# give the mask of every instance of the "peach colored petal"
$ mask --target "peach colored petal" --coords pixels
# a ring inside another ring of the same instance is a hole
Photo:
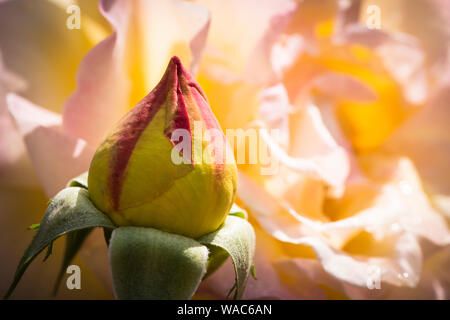
[[[338,11],[337,13],[336,22],[335,33],[339,34],[343,30],[349,25],[353,24],[358,22],[361,10],[361,0],[357,0],[355,1],[339,1]]]
[[[266,131],[261,132],[261,138],[266,142],[274,157],[279,160],[281,164],[291,169],[316,179],[322,180],[334,189],[332,193],[341,194],[350,170],[349,157],[345,149],[339,146],[325,126],[321,115],[317,107],[313,104],[308,104],[304,109],[297,112],[296,119],[290,118],[290,140],[288,153],[276,143]]]
[[[317,91],[324,95],[329,99],[338,100],[374,101],[378,98],[377,93],[359,80],[349,75],[335,72],[325,72],[312,79],[308,89],[308,90]]]
[[[368,16],[367,7],[371,5],[377,5],[381,11],[381,29],[390,33],[397,32],[403,32],[412,35],[420,40],[427,53],[427,59],[429,64],[433,64],[446,55],[448,41],[450,40],[450,29],[449,25],[450,15],[450,6],[447,0],[427,0],[419,1],[399,0],[395,1],[385,0],[364,0],[361,9],[361,22],[366,23]]]
[[[422,242],[421,243],[423,259],[422,269],[420,273],[420,279],[416,286],[412,287],[406,286],[396,286],[385,282],[378,290],[357,287],[342,283],[332,286],[337,290],[344,293],[349,297],[353,299],[405,299],[409,300],[426,299],[448,299],[449,295],[449,279],[447,270],[450,262],[449,251],[447,247],[441,248]],[[404,279],[405,275],[401,275],[400,279]]]
[[[336,142],[341,148],[345,149],[348,157],[349,165],[349,171],[346,183],[350,184],[363,181],[366,179],[361,171],[356,154],[351,143],[345,135],[337,118],[336,107],[335,103],[327,98],[315,97],[313,100],[318,107],[325,126]],[[362,92],[369,92],[361,89]],[[346,83],[346,80],[342,81]],[[369,97],[367,94],[365,97]]]
[[[293,15],[296,7],[294,2],[283,1],[277,1],[275,8],[270,7],[268,11],[271,15],[268,25],[269,25],[269,29],[265,33],[263,37],[258,41],[257,45],[253,50],[253,54],[247,65],[247,73],[246,80],[255,83],[264,83],[273,84],[281,79],[281,73],[277,74],[273,61],[277,59],[273,54],[274,47],[279,38],[280,34],[285,30]],[[257,5],[261,5],[261,1],[259,1]],[[272,5],[276,3],[269,2]]]
[[[6,69],[3,63],[2,57],[0,51],[0,183],[7,185],[34,187],[38,185],[38,183],[25,152],[25,147],[21,136],[18,132],[10,115],[7,110],[6,95],[9,92],[17,92],[22,91],[26,88],[26,84],[20,77]]]
[[[290,282],[290,279],[280,277],[280,273],[277,269],[277,262],[281,259],[286,259],[286,255],[278,247],[277,241],[269,236],[257,226],[254,227],[257,239],[256,243],[255,262],[255,268],[257,279],[250,277],[244,294],[244,299],[280,299],[284,300],[293,299],[321,299],[325,298],[324,292],[318,287],[316,283],[298,273],[295,274],[296,283]],[[234,272],[230,260],[227,260],[223,266],[202,283],[198,291],[200,294],[222,299],[226,298],[226,295],[230,288],[230,284],[234,282]]]
[[[293,65],[298,57],[305,50],[305,42],[303,38],[298,34],[280,34],[278,41],[273,44],[271,51],[271,64],[274,72],[278,78],[281,78],[283,74],[287,69]]]
[[[282,260],[277,263],[277,270],[283,275],[287,273],[291,274],[293,279],[300,281],[307,275],[308,279],[318,284],[327,291],[327,299],[362,299],[366,300],[371,299],[415,299],[434,299],[443,292],[445,297],[445,292],[446,278],[440,278],[439,282],[428,281],[428,277],[421,271],[421,281],[415,286],[398,286],[384,281],[377,284],[377,278],[382,269],[371,263],[366,269],[366,281],[369,286],[357,286],[340,280],[334,277],[325,270],[319,261],[308,259],[295,258]],[[406,274],[398,274],[397,277],[401,282]],[[423,268],[429,269],[426,263]]]
[[[255,182],[246,174],[240,171],[239,176],[238,197],[266,232],[273,235],[273,232],[278,230],[293,238],[305,236],[317,237],[321,239],[326,239],[334,246],[339,247],[352,236],[354,232],[350,233],[344,229],[343,233],[338,230],[335,234],[322,233],[324,219],[311,219],[311,215],[307,212],[297,212],[289,202],[285,200],[277,198]],[[308,198],[302,198],[307,202],[316,201],[310,192]],[[313,207],[321,204],[322,199],[318,199],[319,203],[311,206]]]
[[[27,85],[23,79],[15,73],[14,73],[7,69],[4,63],[3,55],[1,51],[0,52],[0,85],[1,91],[0,91],[3,95],[6,92],[16,92],[25,90]]]
[[[356,149],[365,150],[375,147],[382,143],[391,132],[398,126],[408,110],[397,82],[386,70],[381,59],[374,50],[356,42],[346,42],[345,44],[325,38],[321,40],[316,52],[305,52],[301,55],[290,69],[285,72],[283,81],[294,104],[303,103],[312,97],[324,98],[335,104],[336,113],[343,131]],[[333,76],[328,83],[333,85],[320,85],[320,77],[328,74],[332,72]],[[337,82],[337,75],[342,76],[346,81]],[[355,86],[359,86],[359,90],[352,90]],[[318,81],[319,86],[314,82]]]
[[[101,10],[113,27],[115,32],[89,52],[83,60],[78,73],[77,89],[65,104],[63,116],[64,130],[70,134],[84,139],[94,146],[98,144],[107,132],[129,108],[133,106],[155,86],[172,55],[179,55],[183,62],[195,70],[201,51],[209,23],[209,16],[206,9],[196,4],[176,0],[166,1],[118,1],[101,1]]]
[[[389,154],[408,156],[413,162],[418,170],[427,190],[433,194],[438,194],[450,196],[450,161],[450,133],[449,129],[450,117],[450,85],[446,84],[438,91],[429,104],[415,114],[406,122],[388,139],[383,147]]]
[[[339,146],[324,124],[318,108],[311,104],[304,109],[296,110],[290,105],[284,86],[280,84],[262,91],[262,102],[260,108],[260,117],[263,129],[259,131],[260,142],[264,143],[270,151],[272,159],[270,166],[260,166],[260,176],[253,176],[256,180],[263,179],[266,190],[279,201],[286,201],[297,210],[308,216],[321,220],[325,219],[321,213],[322,201],[327,189],[330,195],[338,196],[344,189],[344,185],[349,175],[350,157],[346,149]],[[250,168],[241,167],[247,174],[252,175]],[[270,130],[279,130],[276,135]],[[259,122],[255,122],[255,126],[259,126]]]
[[[306,100],[312,96],[325,98],[336,103],[344,101],[374,102],[379,99],[379,95],[374,89],[362,80],[351,74],[346,74],[345,70],[340,72],[325,69],[318,66],[308,66],[307,69],[303,69],[301,75],[293,75],[286,81],[286,85],[290,88],[292,98],[294,103],[304,100]]]
[[[328,232],[341,229],[364,229],[372,234],[375,238],[380,239],[389,235],[405,231],[427,239],[440,246],[450,244],[450,231],[441,215],[435,209],[422,188],[420,179],[410,161],[406,158],[389,160],[378,157],[363,160],[363,165],[371,167],[369,175],[378,179],[384,179],[389,180],[382,184],[378,194],[372,202],[371,206],[358,212],[353,216],[325,225],[323,230]]]
[[[323,214],[322,208],[324,199],[327,192],[327,186],[320,180],[314,179],[302,173],[297,172],[284,166],[280,166],[278,172],[276,174],[265,179],[264,184],[264,188],[269,194],[286,207],[292,208],[295,212],[299,212],[302,216],[315,221],[328,221],[327,216]]]
[[[405,98],[412,104],[420,104],[425,102],[429,90],[428,86],[425,59],[425,54],[419,43],[413,38],[404,34],[391,34],[375,29],[370,29],[362,25],[354,24],[346,27],[340,34],[336,35],[335,41],[339,43],[352,44],[358,44],[370,48],[375,51],[382,60],[383,64],[386,69],[396,81],[402,85]]]
[[[94,146],[98,144],[106,133],[120,118],[126,112],[129,107],[128,97],[126,93],[130,87],[129,81],[121,75],[122,73],[115,60],[113,53],[117,35],[113,35],[100,43],[86,55],[81,64],[79,70],[77,90],[69,97],[65,104],[63,112],[63,127],[67,134],[84,139]]]
[[[450,243],[450,232],[443,218],[434,208],[421,187],[419,178],[410,162],[406,158],[396,161],[377,158],[373,158],[366,162],[372,163],[372,175],[381,177],[383,174],[388,181],[377,184],[362,180],[359,185],[355,185],[354,189],[371,187],[375,196],[372,200],[361,193],[357,193],[337,206],[333,210],[341,210],[341,217],[338,212],[332,213],[341,220],[330,222],[311,219],[307,212],[296,211],[292,205],[287,202],[288,198],[283,201],[276,201],[274,197],[261,187],[252,182],[245,174],[240,173],[240,186],[238,190],[239,197],[252,209],[258,220],[262,219],[268,224],[274,224],[293,238],[305,235],[327,238],[333,246],[340,247],[361,230],[368,232],[380,240],[391,235],[406,231],[442,246]],[[358,198],[362,200],[361,204],[354,206],[350,206],[351,203],[357,203]],[[262,198],[266,199],[258,204],[256,200]],[[309,196],[308,201],[312,201],[313,197]]]
[[[289,143],[289,115],[292,109],[286,90],[282,84],[277,84],[261,91],[261,102],[259,108],[259,119],[263,122],[265,127],[269,130],[278,130],[278,134],[275,142],[279,144],[282,148],[287,148]]]
[[[317,238],[305,237],[296,239],[292,239],[280,237],[279,240],[292,242],[296,244],[310,246],[314,251],[319,261],[325,272],[338,280],[342,286],[340,289],[344,291],[346,285],[353,287],[361,288],[366,291],[379,279],[372,279],[379,275],[381,289],[385,284],[401,287],[405,286],[410,287],[414,287],[419,282],[422,264],[422,254],[420,246],[416,238],[410,234],[404,234],[392,239],[392,243],[394,250],[390,256],[382,257],[371,257],[350,255],[342,251],[338,250],[332,248],[322,241]],[[322,275],[322,278],[327,278]]]
[[[381,284],[388,283],[397,286],[409,286],[413,287],[419,281],[422,260],[421,249],[415,237],[410,234],[404,234],[393,237],[390,241],[394,249],[390,256],[384,257],[356,256],[334,248],[327,243],[326,239],[322,239],[318,236],[313,237],[301,234],[291,229],[288,233],[280,229],[280,225],[260,217],[256,218],[261,222],[263,229],[279,241],[299,245],[311,247],[314,251],[316,256],[326,273],[335,278],[342,283],[362,288],[367,288],[367,284],[373,270],[379,271]],[[298,277],[304,276],[300,274]]]
[[[450,94],[450,82],[448,79],[448,66],[441,69],[442,78],[440,87],[428,105],[419,111],[400,127],[386,142],[382,149],[389,154],[397,155],[401,155],[409,157],[416,167],[426,189],[429,193],[431,199],[436,207],[448,220],[450,217],[450,184],[449,180],[450,166],[448,160],[450,156],[449,147],[450,141],[450,137],[448,129],[448,124],[450,120],[449,104]]]
[[[368,272],[377,267],[381,273],[381,281],[396,286],[415,286],[419,282],[422,259],[422,251],[417,238],[425,238],[439,245],[448,245],[450,234],[445,222],[433,208],[420,187],[417,176],[407,160],[401,160],[392,168],[380,166],[370,173],[375,177],[388,180],[373,206],[361,211],[350,217],[334,222],[323,222],[312,220],[302,213],[295,212],[287,203],[277,201],[261,187],[250,181],[244,174],[240,173],[239,199],[246,205],[265,231],[282,242],[311,247],[326,271],[334,277],[352,286],[363,288],[367,286]],[[374,235],[376,241],[383,241],[385,246],[390,249],[382,256],[369,254],[364,256],[348,253],[339,248],[362,230]],[[352,288],[353,295],[363,295],[364,291]],[[386,199],[386,193],[393,194]]]
[[[202,59],[201,72],[206,72],[208,77],[219,78],[223,80],[225,76],[231,81],[244,80],[253,83],[267,83],[275,80],[270,60],[270,56],[273,44],[286,25],[296,6],[295,1],[285,0],[276,2],[268,0],[257,0],[245,1],[231,0],[226,2],[214,0],[200,0],[196,2],[203,4],[210,10],[213,17],[204,58]],[[234,23],[229,23],[232,18]]]
[[[306,40],[308,49],[312,51],[316,49],[315,47],[318,34],[318,30],[320,26],[326,24],[335,19],[339,12],[343,12],[345,9],[342,5],[344,1],[326,0],[321,1],[308,0],[300,1],[294,17],[287,30],[288,33],[300,33]]]
[[[67,184],[70,179],[84,172],[88,169],[94,150],[83,140],[72,137],[64,133],[61,129],[61,117],[49,111],[36,106],[24,99],[16,95],[10,94],[7,99],[9,110],[16,122],[20,132],[22,135],[31,161],[40,182],[48,196],[51,197]]]
[[[198,2],[207,6],[213,16],[205,50],[200,66],[198,80],[207,95],[212,109],[223,128],[227,129],[244,128],[251,122],[257,119],[259,107],[261,102],[261,90],[267,86],[274,85],[280,75],[279,66],[274,63],[273,48],[277,41],[277,37],[281,34],[295,7],[295,3],[290,0],[276,1],[259,1],[255,0],[247,1],[228,1],[206,0]],[[233,23],[228,23],[231,18]]]
[[[388,299],[403,299],[414,300],[421,299],[448,300],[450,297],[450,279],[448,271],[450,267],[450,251],[448,247],[439,250],[435,250],[430,256],[425,259],[420,280],[416,288],[392,288],[387,294],[385,298]]]

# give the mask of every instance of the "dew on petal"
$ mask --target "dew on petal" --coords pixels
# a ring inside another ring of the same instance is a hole
[[[405,181],[401,181],[400,183],[399,181],[399,187],[402,194],[408,196],[412,194],[412,187],[409,182]]]
[[[399,274],[397,275],[399,280],[401,280],[403,282],[407,282],[409,277],[409,274],[407,272],[403,272],[405,273]]]
[[[402,229],[402,228],[399,223],[394,223],[391,225],[391,229],[392,233],[399,233]]]

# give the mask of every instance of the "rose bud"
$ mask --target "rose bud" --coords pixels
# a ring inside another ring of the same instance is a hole
[[[237,184],[237,169],[233,158],[228,156],[230,148],[201,88],[183,66],[178,57],[172,57],[165,73],[157,86],[121,119],[97,149],[90,166],[88,180],[88,190],[91,199],[96,206],[110,217],[117,226],[134,226],[149,227],[194,238],[216,230],[224,221],[234,201]]]

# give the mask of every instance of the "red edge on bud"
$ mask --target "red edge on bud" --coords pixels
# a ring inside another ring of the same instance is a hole
[[[172,103],[177,106],[173,116],[164,131],[165,135],[174,143],[171,139],[172,132],[177,129],[185,129],[191,132],[189,118],[180,87],[179,78],[181,73],[185,73],[191,81],[191,76],[187,73],[178,57],[174,56],[171,60],[164,75],[156,87],[144,98],[123,118],[121,126],[126,129],[118,132],[116,137],[116,144],[117,148],[110,164],[112,172],[108,183],[114,211],[119,209],[119,201],[123,182],[125,178],[125,172],[130,158],[141,135],[157,113],[168,99],[173,99]]]

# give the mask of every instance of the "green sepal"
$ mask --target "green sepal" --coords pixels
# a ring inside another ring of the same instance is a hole
[[[236,282],[231,291],[232,291],[236,288],[234,299],[241,299],[250,273],[253,265],[255,246],[255,235],[252,226],[244,219],[231,215],[229,215],[221,228],[216,231],[203,236],[197,241],[207,246],[211,251],[216,249],[213,247],[218,247],[226,251],[231,257],[233,262],[236,278]]]
[[[7,299],[11,294],[29,265],[37,255],[59,237],[70,232],[94,227],[115,228],[115,226],[108,217],[96,208],[90,200],[86,189],[77,187],[69,187],[61,191],[55,196],[47,209],[34,238],[21,259],[18,266],[11,285],[3,298]]]
[[[38,222],[37,224],[33,224],[28,227],[28,230],[35,230],[39,229],[40,225]]]
[[[251,273],[252,277],[256,280],[258,279],[256,275],[256,271],[254,263],[251,268]]]
[[[68,187],[78,187],[86,189],[88,189],[88,172],[86,172],[82,174],[71,180],[67,186]]]
[[[51,241],[47,247],[47,252],[43,260],[44,263],[48,258],[49,258],[52,253],[53,249],[53,241]]]
[[[209,252],[207,267],[207,272],[204,277],[205,278],[206,278],[212,274],[226,261],[229,256],[228,252],[220,247],[216,246],[208,246]]]
[[[248,216],[246,211],[238,206],[239,205],[233,204],[231,209],[230,210],[229,215],[236,216],[246,220]]]
[[[110,265],[116,298],[121,299],[152,299],[156,300],[183,299],[188,299],[192,297],[206,272],[206,266],[208,258],[208,249],[196,241],[190,238],[161,231],[153,228],[133,227],[120,227],[114,230],[110,239],[109,248]]]
[[[216,246],[209,246],[209,255],[207,267],[207,272],[204,278],[206,278],[217,270],[226,260],[229,256],[228,252],[220,247]],[[247,212],[234,203],[228,214],[234,216],[244,219],[247,219]]]

